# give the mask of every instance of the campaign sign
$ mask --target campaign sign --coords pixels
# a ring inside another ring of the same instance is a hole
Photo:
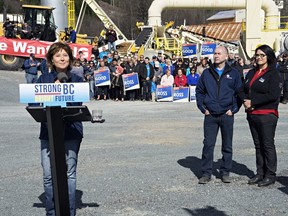
[[[109,69],[106,69],[102,70],[97,70],[94,72],[95,86],[104,86],[109,85],[111,84],[110,80],[110,76]]]
[[[182,56],[185,58],[190,58],[196,56],[197,52],[197,44],[183,44],[182,47]]]
[[[161,102],[164,101],[173,101],[173,87],[171,86],[165,86],[157,85],[156,92],[156,100]]]
[[[141,88],[140,87],[139,83],[138,74],[136,73],[132,73],[128,74],[123,74],[122,77],[123,81],[124,91],[127,91],[137,89]]]
[[[43,103],[44,106],[60,106],[65,107],[67,102],[85,102],[89,101],[89,83],[41,83],[37,84],[19,84],[20,98],[20,103]]]
[[[200,50],[202,50],[201,54],[204,55],[213,55],[216,48],[216,43],[203,43],[202,45],[202,49]]]
[[[178,87],[174,87],[173,96],[173,102],[189,102],[189,87],[184,87],[180,88]]]
[[[196,102],[196,86],[190,86],[190,102]]]

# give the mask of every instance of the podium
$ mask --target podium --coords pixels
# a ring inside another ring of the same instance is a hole
[[[37,122],[47,122],[48,130],[49,141],[50,151],[50,160],[51,166],[53,187],[56,216],[70,216],[69,199],[68,189],[67,174],[66,160],[65,156],[64,135],[64,130],[65,122],[78,121],[92,121],[91,114],[86,106],[69,106],[65,107],[57,106],[35,107],[37,106],[27,106],[26,109],[35,120]]]

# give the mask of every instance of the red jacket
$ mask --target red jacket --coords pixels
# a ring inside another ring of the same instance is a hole
[[[181,77],[177,75],[176,77],[175,75],[175,79],[174,82],[176,86],[177,87],[183,86],[181,87],[183,87],[187,85],[187,80],[185,75],[181,75]]]

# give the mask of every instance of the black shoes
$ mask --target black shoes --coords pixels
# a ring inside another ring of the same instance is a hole
[[[258,183],[258,187],[263,187],[271,185],[275,183],[275,178],[271,177],[271,178],[266,177],[268,178],[265,178],[261,181]]]
[[[232,181],[229,175],[222,175],[221,178],[222,182],[225,183],[231,183]]]
[[[263,187],[271,185],[275,183],[275,178],[273,177],[266,177],[263,179],[264,178],[258,175],[255,175],[252,179],[248,180],[248,184],[253,185],[258,184],[258,187]]]
[[[211,181],[211,177],[209,176],[202,176],[199,180],[199,182],[197,183],[202,184],[206,184]]]
[[[253,185],[258,183],[263,180],[263,177],[256,175],[254,177],[248,180],[248,184]]]

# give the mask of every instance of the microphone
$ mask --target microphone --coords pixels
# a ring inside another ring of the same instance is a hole
[[[68,77],[66,73],[62,72],[61,72],[57,74],[57,79],[62,83],[66,83],[68,81]]]

